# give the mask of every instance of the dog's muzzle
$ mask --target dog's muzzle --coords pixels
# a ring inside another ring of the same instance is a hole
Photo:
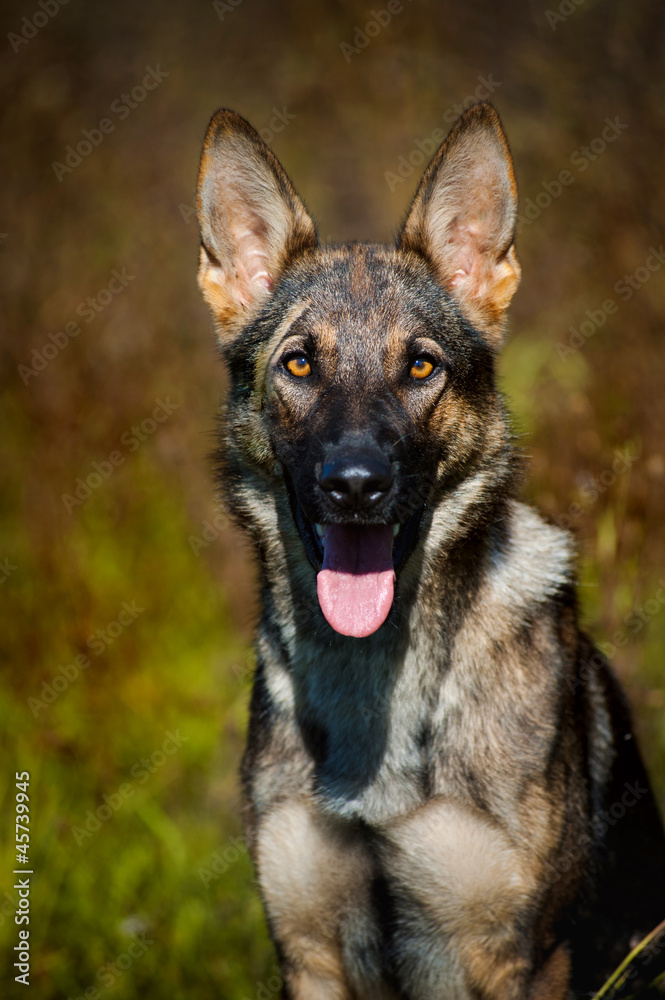
[[[393,602],[395,574],[393,563],[394,527],[392,523],[358,523],[359,517],[381,515],[381,503],[386,501],[394,483],[392,464],[381,453],[367,448],[346,448],[328,453],[322,465],[317,483],[331,513],[331,523],[316,526],[317,535],[323,549],[322,567],[317,576],[317,594],[324,617],[338,633],[361,638],[375,632],[387,618]]]

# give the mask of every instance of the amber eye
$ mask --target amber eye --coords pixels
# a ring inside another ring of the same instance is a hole
[[[428,359],[421,357],[415,360],[412,365],[409,373],[411,377],[420,380],[424,379],[431,375],[434,370],[434,366]]]
[[[304,355],[298,355],[290,357],[286,362],[286,369],[293,375],[299,377],[308,377],[311,373],[311,366],[306,356]]]

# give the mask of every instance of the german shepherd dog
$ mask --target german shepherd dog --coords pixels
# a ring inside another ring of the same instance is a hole
[[[609,666],[578,627],[571,538],[517,499],[521,466],[494,374],[506,309],[521,277],[515,250],[516,188],[509,149],[497,112],[487,103],[463,113],[427,168],[394,247],[364,243],[319,247],[314,223],[275,156],[245,119],[226,109],[214,114],[205,137],[197,189],[201,237],[199,285],[214,317],[230,378],[221,452],[223,488],[229,507],[254,544],[260,565],[262,597],[248,743],[242,768],[247,834],[281,968],[284,997],[301,1000],[548,1000],[591,995],[631,947],[665,917],[665,837],[631,731],[626,703]]]

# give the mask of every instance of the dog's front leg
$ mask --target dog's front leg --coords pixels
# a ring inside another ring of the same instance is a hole
[[[539,887],[539,865],[533,853],[516,847],[487,812],[444,799],[434,799],[417,811],[384,827],[380,861],[389,883],[398,917],[394,953],[402,987],[412,1000],[440,1000],[442,996],[456,1000],[564,1000],[568,995],[568,962],[564,951],[556,952],[556,959],[540,970],[533,967],[533,956],[539,942],[534,940],[533,915]]]
[[[369,899],[372,869],[371,858],[361,838],[353,828],[318,815],[311,801],[304,797],[279,804],[264,816],[259,824],[255,852],[257,871],[272,932],[281,953],[286,996],[291,1000],[354,1000],[358,997],[388,997],[380,988],[379,946],[373,926]]]

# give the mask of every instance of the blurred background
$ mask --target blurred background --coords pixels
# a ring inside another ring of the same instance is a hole
[[[208,315],[196,289],[197,233],[192,205],[200,145],[208,119],[218,105],[235,108],[263,132],[317,219],[323,240],[389,240],[405,212],[426,158],[465,104],[489,96],[502,116],[511,142],[521,199],[518,247],[523,269],[501,375],[531,468],[525,496],[578,537],[584,623],[610,654],[633,703],[641,745],[661,802],[665,805],[665,545],[663,534],[665,234],[665,8],[654,0],[546,0],[511,4],[410,0],[390,4],[249,0],[86,4],[79,0],[19,0],[2,11],[3,156],[0,195],[0,281],[3,285],[0,574],[2,671],[0,705],[0,968],[2,996],[24,995],[14,980],[14,772],[30,772],[32,999],[276,998],[274,963],[241,834],[237,772],[244,737],[252,664],[249,646],[255,603],[251,559],[215,502],[210,463],[216,411],[225,386]]]

